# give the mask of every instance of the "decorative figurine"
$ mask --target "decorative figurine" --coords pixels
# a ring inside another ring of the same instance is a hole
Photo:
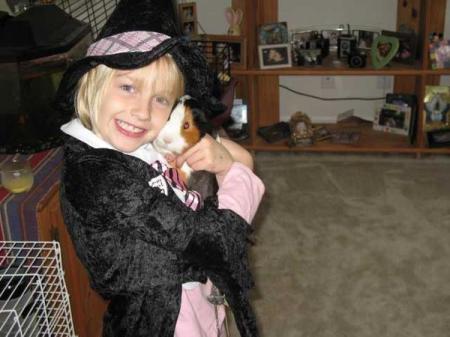
[[[228,35],[238,36],[241,35],[240,25],[242,21],[243,17],[243,10],[239,9],[234,10],[233,8],[229,7],[228,6],[225,10],[225,16],[227,21],[229,25],[228,31]]]
[[[313,144],[313,139],[314,133],[311,121],[309,117],[304,113],[299,111],[294,113],[291,118],[289,123],[291,135],[290,136],[290,145],[294,146],[297,145],[304,146],[308,146]]]

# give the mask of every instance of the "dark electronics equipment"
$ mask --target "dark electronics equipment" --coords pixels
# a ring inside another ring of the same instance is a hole
[[[321,57],[323,58],[329,55],[330,44],[329,43],[329,39],[325,38],[320,34],[317,32],[313,32],[311,35],[311,39],[308,41],[306,43],[305,49],[320,49],[321,51]]]
[[[338,58],[345,58],[349,55],[350,55],[352,51],[356,48],[356,37],[349,34],[343,34],[345,35],[341,35],[338,39],[338,46],[337,54]]]
[[[348,64],[350,68],[362,68],[366,66],[366,61],[367,57],[366,53],[353,49],[348,56]]]
[[[351,34],[350,25],[347,25],[347,32],[346,34],[342,34],[338,37],[337,46],[337,54],[338,58],[345,58],[352,53],[352,51],[356,49],[357,44],[357,40],[355,36]]]

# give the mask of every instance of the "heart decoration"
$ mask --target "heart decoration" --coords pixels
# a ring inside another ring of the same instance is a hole
[[[399,47],[399,39],[392,36],[387,36],[381,35],[376,37],[372,45],[370,53],[371,55],[371,60],[372,64],[375,69],[379,69],[385,66],[394,58],[398,51]]]

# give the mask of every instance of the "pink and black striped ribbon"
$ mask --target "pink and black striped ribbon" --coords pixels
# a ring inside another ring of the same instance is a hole
[[[112,55],[121,53],[140,52],[148,52],[171,37],[158,32],[138,31],[133,31],[131,32],[126,32],[106,37],[90,45],[87,52],[86,56],[97,56]]]
[[[162,173],[162,175],[168,183],[174,190],[177,190],[181,193],[176,193],[179,197],[182,196],[182,200],[185,205],[193,210],[197,210],[200,204],[201,196],[197,191],[189,190],[184,182],[181,178],[179,173],[177,169],[168,166],[156,160],[151,166],[157,171]]]

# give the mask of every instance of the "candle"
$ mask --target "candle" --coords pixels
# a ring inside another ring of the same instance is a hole
[[[27,160],[14,157],[15,158],[1,166],[1,177],[2,185],[7,189],[13,193],[22,193],[27,191],[31,189],[34,180],[32,171],[30,166]]]

